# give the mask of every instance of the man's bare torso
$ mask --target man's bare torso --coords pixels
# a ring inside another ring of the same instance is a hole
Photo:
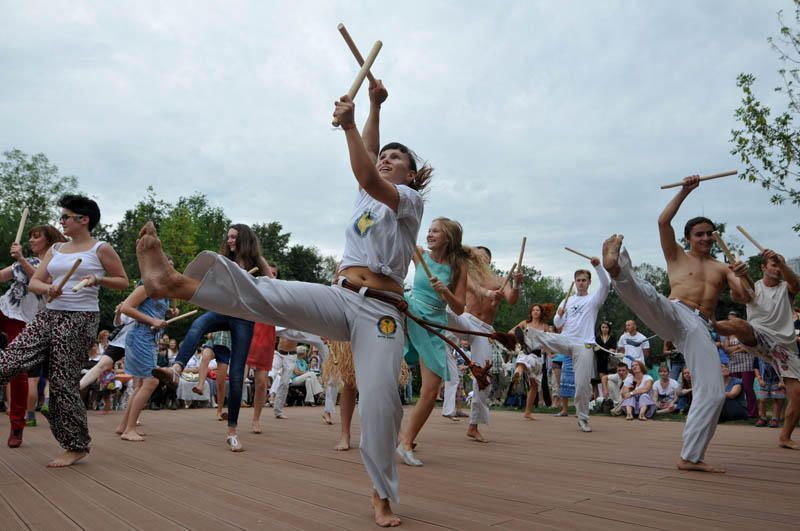
[[[494,321],[500,304],[494,304],[492,298],[484,295],[485,290],[495,291],[501,287],[501,281],[496,276],[492,275],[492,277],[480,283],[474,283],[470,277],[468,285],[465,310],[487,324],[492,325]]]
[[[710,257],[700,257],[681,251],[675,259],[667,262],[667,270],[671,288],[670,299],[678,299],[692,307],[698,309],[707,317],[712,318],[721,292],[727,283],[728,267],[722,263]]]

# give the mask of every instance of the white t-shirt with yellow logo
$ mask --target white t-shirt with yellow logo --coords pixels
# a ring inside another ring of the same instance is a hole
[[[372,272],[388,276],[402,286],[414,251],[424,209],[422,197],[418,192],[405,185],[397,185],[399,200],[397,212],[373,198],[363,190],[359,190],[353,213],[345,232],[345,245],[341,269],[358,266],[367,268]]]

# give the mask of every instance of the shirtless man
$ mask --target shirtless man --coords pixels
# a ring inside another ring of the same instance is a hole
[[[682,188],[667,205],[658,220],[661,245],[666,260],[671,292],[669,299],[659,294],[655,288],[635,275],[627,250],[620,252],[623,236],[614,234],[603,243],[603,263],[623,301],[659,336],[673,342],[684,355],[693,380],[693,401],[683,433],[683,444],[680,458],[677,464],[679,469],[712,472],[725,472],[704,462],[705,452],[713,436],[725,398],[718,353],[710,335],[711,322],[721,291],[727,284],[736,298],[742,299],[747,295],[741,278],[747,274],[746,265],[740,262],[727,266],[711,257],[714,225],[709,219],[701,217],[690,219],[683,230],[690,248],[687,253],[676,240],[671,222],[684,200],[700,183],[697,175],[684,178]]]
[[[449,325],[466,330],[476,330],[488,333],[494,333],[492,325],[498,311],[500,302],[503,298],[510,304],[515,304],[518,299],[523,274],[517,270],[513,277],[513,282],[506,285],[501,293],[501,287],[504,280],[493,274],[480,278],[469,277],[467,290],[465,310],[461,315],[456,315],[448,309]],[[478,430],[478,424],[488,424],[489,411],[488,400],[491,390],[491,385],[481,391],[473,377],[473,398],[471,403],[470,422],[466,434],[470,439],[485,443],[489,441]],[[480,366],[484,366],[486,362],[492,359],[492,348],[487,337],[470,335],[462,337],[470,342],[470,355],[473,362]],[[487,247],[477,246],[476,251],[487,266],[491,263],[491,252]]]
[[[791,435],[800,417],[800,361],[793,318],[792,302],[800,289],[800,280],[786,263],[784,257],[769,249],[765,249],[762,253],[763,262],[761,266],[764,278],[755,283],[753,292],[748,292],[745,299],[734,301],[747,305],[747,320],[735,318],[717,322],[714,328],[724,336],[735,335],[748,351],[773,364],[784,381],[788,402],[784,424],[779,436],[779,447],[800,450],[800,443],[792,441]]]

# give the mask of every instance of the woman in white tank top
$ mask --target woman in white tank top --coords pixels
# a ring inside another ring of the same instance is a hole
[[[69,466],[88,455],[90,441],[85,408],[80,396],[78,384],[80,372],[97,332],[99,321],[98,286],[121,290],[128,288],[128,281],[118,254],[108,245],[91,238],[90,231],[99,223],[100,213],[95,201],[82,196],[66,195],[58,201],[63,210],[60,220],[64,234],[72,240],[52,247],[48,252],[30,282],[30,291],[50,297],[46,309],[38,313],[31,322],[5,351],[0,351],[0,386],[15,375],[48,359],[50,371],[50,425],[54,436],[65,451],[47,465],[53,467]],[[80,265],[62,290],[57,286],[78,258],[82,259]],[[71,289],[84,279],[86,287],[75,292]]]

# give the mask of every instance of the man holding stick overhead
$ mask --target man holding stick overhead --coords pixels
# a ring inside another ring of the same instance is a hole
[[[474,249],[478,257],[486,267],[476,272],[471,271],[468,278],[465,311],[459,315],[448,309],[448,325],[466,330],[474,330],[486,333],[494,333],[493,324],[502,298],[512,305],[517,302],[522,279],[522,272],[517,270],[513,278],[514,283],[504,282],[488,269],[491,262],[491,252],[487,247],[479,246]],[[481,390],[473,377],[473,398],[471,404],[469,425],[466,434],[468,438],[478,442],[489,442],[478,429],[480,424],[489,424],[489,398],[491,391],[491,385]],[[492,348],[488,338],[476,335],[463,335],[459,337],[470,341],[470,356],[473,362],[482,367],[492,359]]]
[[[681,189],[667,205],[658,220],[661,245],[666,261],[671,290],[669,299],[658,293],[655,288],[635,275],[627,250],[620,252],[623,237],[615,234],[605,241],[603,247],[603,262],[621,298],[653,331],[666,340],[671,340],[684,355],[692,377],[692,404],[683,433],[683,447],[677,465],[679,469],[712,472],[725,472],[704,462],[705,452],[714,433],[725,398],[718,353],[709,333],[720,294],[727,283],[734,297],[741,300],[746,297],[745,285],[742,280],[747,271],[745,263],[737,262],[728,266],[712,258],[714,224],[708,218],[696,217],[686,223],[684,234],[690,246],[688,253],[677,243],[671,222],[689,193],[698,186],[700,179],[696,175],[685,178]]]
[[[65,195],[58,201],[63,210],[60,220],[64,234],[70,238],[70,242],[55,244],[49,249],[30,282],[29,289],[36,294],[47,294],[49,299],[45,310],[39,312],[5,351],[0,351],[0,385],[5,384],[11,377],[40,363],[49,355],[50,381],[50,423],[53,434],[65,451],[63,455],[51,461],[49,467],[68,467],[88,454],[90,439],[85,408],[79,392],[80,373],[97,330],[99,322],[99,286],[120,290],[128,289],[128,280],[119,257],[111,245],[92,239],[90,232],[100,221],[100,212],[96,202],[86,197],[75,195]],[[83,280],[85,287],[77,291],[71,289]]]
[[[791,303],[800,290],[800,280],[786,263],[784,257],[769,249],[764,249],[761,254],[763,278],[755,283],[754,291],[747,293],[747,298],[735,301],[747,304],[747,321],[737,318],[716,322],[715,327],[720,334],[735,335],[747,350],[773,364],[784,383],[788,402],[783,427],[779,436],[779,446],[800,451],[800,444],[791,440],[791,435],[800,417],[800,357],[797,344]]]
[[[542,348],[572,357],[575,375],[575,403],[578,419],[578,427],[583,432],[592,432],[589,422],[589,403],[592,397],[591,379],[594,371],[595,363],[594,349],[596,337],[595,330],[597,315],[609,292],[609,279],[597,257],[591,257],[590,260],[598,276],[600,288],[590,296],[588,289],[591,283],[591,272],[585,268],[574,272],[574,283],[576,294],[568,297],[560,303],[553,322],[556,328],[561,330],[560,334],[545,332],[531,328],[525,329],[525,342],[533,349]]]

